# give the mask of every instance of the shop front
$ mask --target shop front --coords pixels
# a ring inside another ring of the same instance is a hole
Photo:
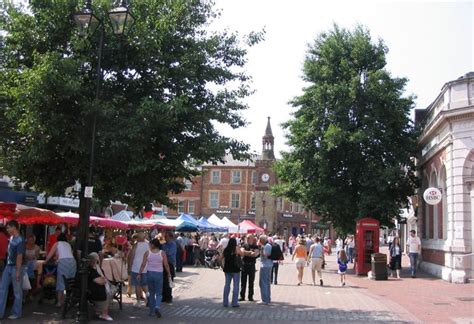
[[[305,235],[309,233],[309,222],[306,216],[302,214],[291,213],[283,212],[278,212],[278,234],[283,235],[286,239],[291,235],[295,236],[300,235]]]

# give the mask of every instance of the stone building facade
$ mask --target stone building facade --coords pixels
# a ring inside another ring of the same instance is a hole
[[[458,283],[467,282],[473,279],[474,259],[474,222],[472,218],[474,211],[474,71],[455,80],[448,82],[443,86],[438,96],[428,108],[416,111],[415,123],[422,127],[422,133],[419,140],[420,153],[417,163],[422,181],[422,186],[418,196],[417,221],[418,232],[422,240],[422,258],[421,267],[427,271],[448,281]],[[429,187],[435,187],[441,190],[443,200],[437,205],[432,206],[425,203],[422,197],[424,190]]]

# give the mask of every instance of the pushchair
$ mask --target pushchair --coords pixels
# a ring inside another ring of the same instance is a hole
[[[41,292],[39,300],[38,298],[38,303],[42,303],[44,299],[50,300],[54,300],[54,303],[57,303],[56,285],[57,267],[55,264],[48,263],[43,266],[43,271],[40,282],[41,284]]]
[[[207,249],[205,252],[205,259],[204,257],[205,264],[208,268],[215,269],[219,268],[219,264],[218,260],[219,254],[217,250],[211,250]]]

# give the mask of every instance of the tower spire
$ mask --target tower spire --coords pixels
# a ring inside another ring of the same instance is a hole
[[[274,149],[274,135],[273,137],[270,121],[270,117],[268,117],[267,125],[266,127],[265,134],[262,139],[262,146],[263,144],[262,153],[262,159],[265,160],[275,160]]]

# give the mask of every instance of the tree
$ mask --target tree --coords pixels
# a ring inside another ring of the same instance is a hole
[[[85,185],[89,171],[92,116],[97,113],[96,155],[93,181],[95,197],[103,201],[118,199],[138,207],[155,200],[167,204],[169,192],[178,192],[184,189],[183,179],[190,179],[199,172],[193,167],[196,161],[219,162],[226,153],[232,153],[236,158],[245,157],[249,146],[239,141],[220,135],[215,128],[216,123],[229,124],[233,129],[247,125],[240,113],[248,107],[240,100],[250,94],[249,77],[243,70],[246,63],[247,48],[262,40],[262,33],[252,33],[244,39],[235,33],[205,31],[209,22],[218,17],[210,0],[147,0],[133,1],[131,9],[137,21],[127,37],[116,37],[107,32],[102,61],[103,78],[99,100],[95,100],[98,33],[89,38],[79,36],[70,16],[82,6],[82,1],[66,0],[31,0],[28,10],[21,10],[10,4],[4,4],[0,16],[0,159],[10,174],[50,194],[61,194],[77,180]],[[110,8],[110,0],[93,1],[95,13],[104,18]]]
[[[284,153],[282,160],[277,162],[275,168],[282,183],[274,189],[276,193],[301,202],[327,220],[331,221],[341,231],[353,230],[356,218],[373,217],[386,224],[407,204],[407,197],[413,194],[416,183],[413,160],[416,150],[416,133],[409,116],[410,110],[414,105],[412,96],[403,97],[404,88],[408,79],[391,77],[390,73],[385,69],[387,48],[382,41],[372,42],[369,31],[359,25],[352,31],[341,28],[335,25],[333,29],[319,35],[313,45],[309,47],[304,65],[304,81],[309,82],[303,94],[291,101],[296,110],[293,118],[283,125],[288,131],[287,139],[292,151]]]

